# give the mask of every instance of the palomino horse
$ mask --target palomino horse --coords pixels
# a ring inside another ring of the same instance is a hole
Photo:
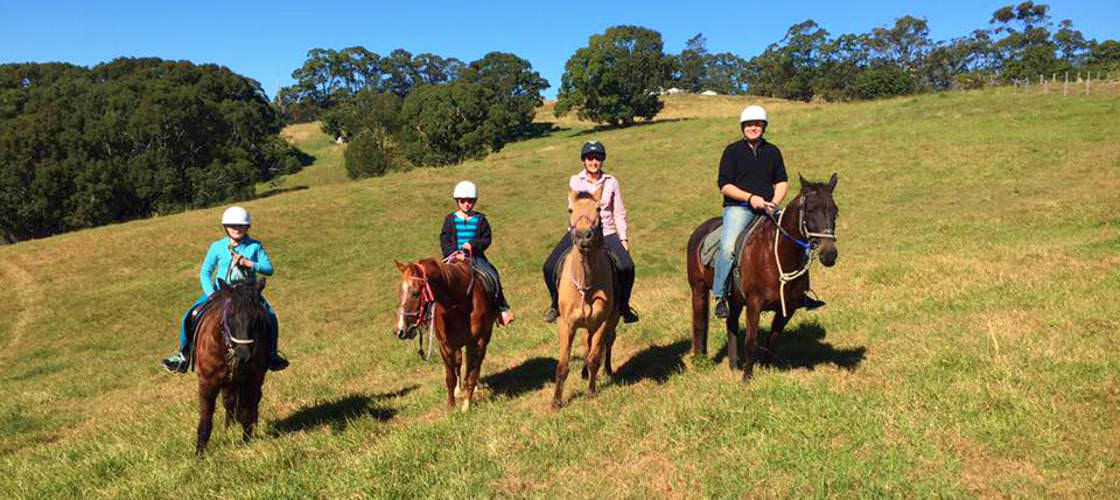
[[[731,369],[742,368],[744,382],[752,377],[754,364],[758,357],[758,332],[759,318],[762,310],[775,312],[764,360],[770,361],[778,335],[791,318],[809,285],[808,269],[813,257],[805,258],[805,250],[810,247],[826,267],[834,266],[838,253],[835,243],[835,222],[838,212],[832,195],[838,178],[834,173],[827,184],[811,183],[800,177],[802,189],[778,219],[780,225],[769,219],[764,221],[750,237],[738,260],[741,277],[740,286],[730,294],[729,313],[726,321],[728,336],[728,362]],[[714,270],[701,262],[700,248],[705,236],[722,223],[719,217],[703,222],[692,234],[687,245],[687,274],[692,293],[692,355],[699,356],[707,354],[709,291],[712,286]],[[747,311],[747,327],[745,343],[737,322],[744,306]]]
[[[200,455],[204,452],[210,436],[217,395],[221,392],[226,413],[227,428],[235,420],[241,424],[245,442],[250,439],[257,420],[262,387],[268,367],[268,354],[267,335],[270,318],[261,293],[266,282],[262,279],[255,283],[243,282],[232,285],[223,284],[208,300],[198,321],[194,354],[197,364],[200,415],[197,433],[196,452]]]
[[[401,273],[400,296],[397,321],[394,331],[399,339],[412,339],[431,317],[444,363],[449,408],[454,408],[457,396],[464,399],[462,411],[468,410],[478,381],[481,367],[498,313],[497,306],[484,288],[482,280],[468,262],[445,263],[429,258],[415,263],[402,264],[395,262]],[[464,347],[466,352],[466,372],[460,381]]]
[[[607,375],[613,376],[610,358],[616,329],[620,316],[615,300],[616,284],[613,267],[604,245],[599,209],[602,186],[593,193],[569,193],[571,238],[574,248],[564,260],[559,280],[559,305],[558,331],[562,349],[556,372],[556,386],[551,408],[558,409],[562,406],[563,386],[568,374],[572,343],[577,329],[582,328],[587,331],[587,354],[583,374],[589,381],[587,397],[592,399],[596,393],[596,378],[600,363],[604,362]]]

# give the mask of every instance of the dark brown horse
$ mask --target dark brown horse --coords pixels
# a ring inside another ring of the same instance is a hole
[[[462,411],[468,410],[478,381],[481,367],[498,313],[496,305],[484,288],[481,278],[468,262],[445,263],[429,258],[416,263],[396,264],[401,273],[399,309],[394,333],[401,339],[412,339],[421,328],[425,328],[430,317],[444,363],[449,408],[454,408],[457,396],[464,399]],[[466,373],[460,378],[464,347],[466,354]]]
[[[258,417],[258,410],[268,363],[267,334],[270,318],[261,293],[266,283],[263,279],[255,283],[243,283],[222,286],[210,297],[198,322],[194,354],[197,364],[200,411],[195,452],[203,453],[210,437],[217,394],[221,392],[226,413],[227,428],[235,420],[241,424],[245,442],[250,439]]]
[[[742,254],[737,257],[741,278],[738,289],[730,286],[729,313],[726,321],[728,336],[728,362],[731,369],[742,368],[744,381],[752,378],[754,361],[770,362],[778,335],[791,318],[809,286],[808,269],[812,259],[804,257],[805,247],[811,247],[823,265],[829,267],[835,264],[838,253],[835,234],[835,222],[838,212],[832,195],[838,178],[834,173],[828,183],[811,183],[800,177],[802,190],[783,211],[779,219],[780,226],[769,219],[763,220],[757,230],[752,233]],[[706,221],[693,232],[687,246],[687,274],[692,293],[692,352],[694,356],[706,355],[709,306],[709,292],[712,286],[714,271],[702,263],[700,253],[701,244],[706,235],[721,224],[721,218],[716,217]],[[764,359],[759,359],[758,328],[761,311],[771,311],[775,313]],[[746,339],[739,330],[739,317],[744,307],[747,312]]]

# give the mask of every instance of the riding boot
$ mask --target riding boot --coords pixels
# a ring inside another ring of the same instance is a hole
[[[728,317],[729,313],[728,308],[727,301],[726,297],[719,297],[715,306],[714,313],[716,317],[724,319]]]
[[[187,373],[189,366],[189,360],[186,355],[189,351],[190,344],[189,343],[182,347],[179,352],[161,361],[162,366],[169,372],[174,373]]]
[[[826,305],[826,302],[817,299],[809,295],[807,290],[803,297],[801,306],[810,311]]]
[[[269,354],[268,369],[272,371],[279,371],[283,370],[289,366],[289,362],[284,358],[278,354],[277,350],[278,338],[278,323],[275,318],[271,318],[269,322]]]

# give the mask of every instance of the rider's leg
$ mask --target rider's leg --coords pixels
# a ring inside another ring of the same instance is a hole
[[[552,323],[558,315],[558,291],[555,273],[556,266],[562,254],[568,249],[572,247],[570,233],[566,232],[555,247],[545,262],[542,269],[546,285],[549,291],[551,300],[549,309],[545,312],[545,320]]]
[[[631,310],[629,302],[635,279],[635,265],[628,251],[623,247],[618,234],[612,234],[604,237],[604,242],[607,248],[615,257],[620,283],[619,298],[619,309],[625,322],[630,323],[638,321],[638,316]]]
[[[724,208],[719,252],[716,257],[712,294],[718,301],[716,309],[716,316],[726,317],[726,298],[728,294],[728,278],[730,274],[733,262],[734,246],[739,234],[746,228],[753,219],[755,215],[749,208],[740,206],[729,206]]]
[[[187,328],[191,316],[194,312],[206,299],[206,297],[200,297],[186,312],[181,319],[179,326],[179,341],[177,353],[163,360],[162,363],[169,371],[185,372],[187,367],[188,351],[190,348],[190,340]]]
[[[278,371],[285,369],[290,364],[287,360],[278,354],[277,350],[278,346],[278,319],[272,306],[265,301],[267,307],[269,318],[267,337],[269,357],[269,370]]]

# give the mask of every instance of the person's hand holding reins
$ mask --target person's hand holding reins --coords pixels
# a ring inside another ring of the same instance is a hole
[[[773,203],[767,201],[760,196],[756,195],[751,195],[749,203],[752,208],[759,210],[763,210],[768,213],[772,214],[774,210],[778,206]]]

